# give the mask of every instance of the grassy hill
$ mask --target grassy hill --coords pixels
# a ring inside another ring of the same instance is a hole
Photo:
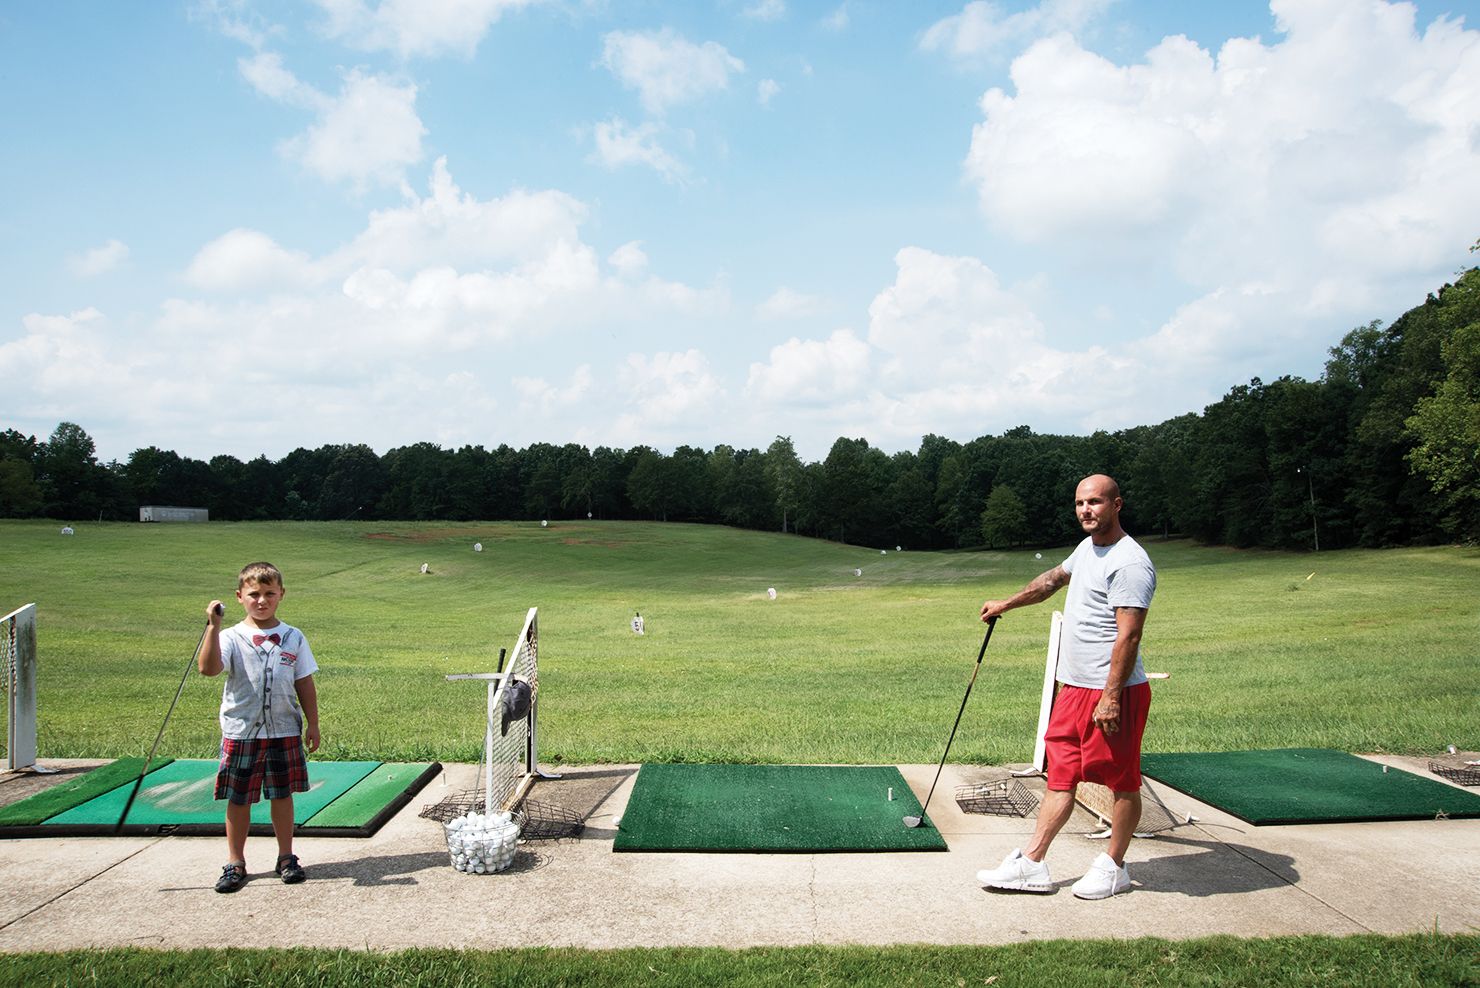
[[[305,629],[318,657],[325,758],[478,759],[485,693],[476,683],[444,681],[446,672],[491,671],[531,605],[541,608],[541,760],[928,763],[938,759],[981,642],[980,601],[1011,592],[1067,554],[1065,548],[973,553],[880,552],[790,536],[703,526],[648,523],[258,523],[193,525],[85,524],[66,537],[50,522],[0,522],[0,610],[38,602],[40,751],[44,757],[127,755],[147,751],[197,641],[207,601],[221,596],[235,621],[234,576],[244,562],[268,558],[283,569],[289,592],[279,616]],[[1416,753],[1477,746],[1475,670],[1480,551],[1456,547],[1307,554],[1244,552],[1147,539],[1161,578],[1143,649],[1150,669],[1172,673],[1155,691],[1146,749],[1176,751],[1294,746]],[[951,754],[960,762],[1024,761],[1030,756],[1051,603],[1008,614],[999,625]],[[209,757],[216,750],[219,683],[191,674],[160,751],[179,756]],[[634,610],[644,613],[648,633],[639,639],[627,627]]]

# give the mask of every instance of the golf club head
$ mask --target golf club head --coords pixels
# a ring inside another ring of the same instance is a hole
[[[903,822],[906,828],[913,829],[919,828],[923,822],[923,817],[907,815],[903,817]]]

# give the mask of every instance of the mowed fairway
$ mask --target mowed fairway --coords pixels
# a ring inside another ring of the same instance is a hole
[[[68,538],[54,522],[2,522],[0,531],[0,610],[38,603],[40,757],[113,757],[147,752],[191,655],[211,596],[228,600],[228,621],[241,617],[232,595],[241,564],[267,558],[285,570],[288,595],[279,616],[305,629],[318,658],[325,759],[478,760],[485,695],[480,683],[444,681],[446,673],[492,671],[530,606],[540,607],[541,759],[546,762],[930,763],[939,759],[981,642],[980,601],[1009,593],[1068,554],[1065,548],[959,553],[889,553],[786,535],[661,523],[258,523],[193,525],[83,524]],[[1146,539],[1161,578],[1145,641],[1148,669],[1172,674],[1155,688],[1147,750],[1186,751],[1298,746],[1418,754],[1477,746],[1480,550],[1454,547],[1294,554],[1247,552]],[[954,762],[1021,762],[1030,758],[1051,604],[1013,612],[1000,621],[950,755]],[[160,752],[204,758],[215,753],[220,684],[191,673]],[[643,638],[627,627],[635,609],[648,621]]]

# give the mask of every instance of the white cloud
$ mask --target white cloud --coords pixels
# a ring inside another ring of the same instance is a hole
[[[297,288],[312,284],[316,279],[314,266],[305,252],[285,250],[264,233],[248,229],[235,229],[201,247],[185,272],[186,280],[193,286],[209,292],[242,292],[258,290],[270,291]]]
[[[310,86],[303,83],[285,67],[279,54],[271,52],[259,52],[253,56],[238,58],[238,68],[242,75],[258,92],[274,101],[301,108],[324,112],[330,108],[332,102]]]
[[[773,79],[767,78],[760,81],[757,87],[757,97],[762,106],[768,106],[773,98],[781,92],[781,86]]]
[[[630,354],[619,370],[618,382],[625,396],[625,403],[629,410],[618,419],[617,431],[620,435],[649,438],[633,440],[650,444],[687,426],[693,418],[706,415],[718,404],[724,393],[721,383],[712,371],[707,360],[698,349],[690,349],[683,352],[658,352],[649,357],[639,353]]]
[[[635,127],[628,125],[621,117],[614,117],[610,120],[597,123],[593,129],[596,160],[606,168],[615,169],[630,165],[638,165],[651,168],[670,183],[683,183],[687,176],[687,170],[682,163],[661,146],[658,139],[664,128],[651,120]]]
[[[549,252],[560,244],[579,243],[581,226],[589,216],[585,204],[558,190],[515,190],[502,197],[483,201],[464,191],[455,183],[444,157],[434,162],[426,197],[409,194],[405,205],[372,212],[363,232],[332,258],[341,271],[357,266],[383,267],[402,272],[437,266],[482,268],[517,262]]]
[[[731,76],[745,71],[745,64],[716,42],[693,43],[667,28],[658,31],[636,32],[615,31],[604,35],[601,63],[627,88],[636,90],[645,109],[651,114],[661,115],[674,106],[694,102],[714,92],[727,90]]]
[[[816,314],[822,309],[822,300],[818,297],[805,294],[784,286],[779,288],[756,308],[756,313],[761,319],[770,320],[799,318]]]
[[[1079,420],[1091,427],[1115,428],[1129,423],[1112,420],[1140,379],[1141,369],[1130,359],[1096,346],[1075,353],[1050,346],[1039,318],[1023,300],[1002,285],[994,272],[976,258],[946,256],[909,246],[896,254],[897,279],[871,303],[868,340],[877,353],[877,388],[889,398],[882,416],[890,433],[905,436],[933,431],[967,435],[981,435],[987,423]]]
[[[95,308],[64,314],[32,313],[0,347],[0,375],[15,383],[7,404],[26,411],[28,428],[49,429],[60,419],[83,422],[105,456],[127,456],[136,437],[189,456],[283,454],[297,445],[370,441],[378,448],[427,440],[450,444],[581,439],[580,429],[610,443],[624,415],[634,441],[653,442],[637,424],[681,415],[665,428],[698,431],[725,389],[695,350],[621,361],[648,328],[680,318],[705,325],[729,304],[723,287],[699,288],[653,275],[639,243],[625,243],[606,261],[619,276],[604,275],[599,255],[581,236],[587,206],[558,191],[514,191],[487,201],[462,191],[439,160],[424,193],[368,216],[363,231],[343,247],[317,256],[257,230],[233,229],[199,247],[180,282],[192,294],[160,300],[155,311],[133,314],[117,328]],[[290,397],[254,406],[255,428],[244,432],[221,409],[222,387],[281,397],[287,380],[290,393],[313,395],[313,415]],[[568,356],[590,352],[579,364]]]
[[[627,278],[638,276],[648,268],[648,257],[642,249],[640,241],[632,241],[619,246],[608,258],[608,265],[615,270],[619,276]]]
[[[186,11],[190,18],[205,21],[221,34],[255,49],[264,47],[269,37],[281,33],[280,29],[267,23],[260,13],[250,7],[247,0],[198,0]]]
[[[919,45],[923,50],[944,52],[955,59],[970,59],[1001,54],[1007,50],[1059,32],[1077,33],[1101,17],[1114,0],[1042,0],[1038,5],[1009,14],[997,3],[990,0],[972,0],[957,14],[941,19],[926,30]]]
[[[547,417],[557,415],[581,406],[588,400],[595,384],[595,379],[589,365],[583,364],[576,367],[565,384],[558,386],[541,377],[514,377],[511,382],[518,397],[521,413],[532,416]]]
[[[107,321],[99,310],[89,307],[60,317],[34,313],[22,317],[23,336],[0,344],[0,377],[14,384],[7,389],[12,410],[6,417],[16,417],[23,406],[32,417],[46,414],[76,422],[87,412],[97,410],[117,401],[120,391],[115,380],[110,379],[110,362],[106,354],[108,348]]]
[[[242,75],[257,91],[278,103],[313,112],[318,119],[303,133],[281,143],[279,151],[325,181],[346,183],[360,191],[373,184],[396,186],[403,181],[406,168],[422,160],[421,139],[427,133],[416,111],[417,86],[353,69],[344,73],[339,94],[332,98],[303,82],[284,66],[279,54],[263,52],[237,62]]]
[[[751,363],[745,391],[747,398],[778,405],[816,405],[856,398],[868,384],[870,348],[849,329],[838,329],[826,341],[802,340],[794,337],[770,350],[768,363]]]
[[[822,19],[821,23],[824,28],[831,31],[838,32],[845,30],[849,26],[850,18],[847,2],[839,5],[836,9]]]
[[[491,26],[505,13],[537,3],[542,0],[383,0],[373,4],[364,0],[313,0],[328,17],[323,31],[329,36],[365,51],[392,51],[403,58],[449,54],[471,57]]]
[[[401,85],[353,70],[346,75],[341,92],[330,108],[302,135],[283,144],[284,152],[327,181],[346,181],[358,189],[370,184],[395,185],[403,180],[405,169],[423,158],[421,139],[427,133],[415,109],[417,86],[410,84]]]
[[[773,22],[783,19],[787,13],[787,5],[785,0],[757,0],[742,9],[742,16],[758,21]]]
[[[109,272],[124,262],[129,256],[129,248],[118,239],[111,239],[102,246],[89,249],[68,259],[69,269],[78,276],[90,278]]]
[[[997,88],[986,93],[965,167],[989,224],[1020,240],[1073,245],[1073,252],[1120,265],[1124,257],[1148,258],[1185,287],[1187,301],[1166,320],[1155,340],[1162,361],[1222,369],[1223,385],[1238,374],[1271,372],[1259,356],[1297,345],[1316,355],[1336,324],[1354,325],[1399,305],[1443,270],[1458,246],[1474,241],[1473,217],[1480,214],[1480,145],[1480,34],[1441,17],[1419,34],[1410,4],[1278,0],[1273,6],[1281,39],[1231,39],[1214,55],[1182,37],[1166,37],[1137,64],[1121,65],[1085,50],[1066,34],[1039,41],[1011,64],[1012,94]]]

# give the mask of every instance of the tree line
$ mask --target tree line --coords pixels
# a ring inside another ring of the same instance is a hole
[[[1385,327],[1376,322],[1352,330],[1333,349],[1317,382],[1289,376],[1237,386],[1206,409],[1150,425],[1083,436],[1040,434],[1025,426],[963,442],[927,434],[917,450],[887,454],[861,438],[839,438],[821,462],[803,462],[789,437],[779,436],[765,449],[679,447],[667,454],[646,446],[623,449],[539,443],[524,448],[414,444],[378,454],[363,444],[299,448],[277,460],[219,455],[204,462],[151,446],[136,450],[123,462],[99,463],[93,441],[79,424],[62,422],[44,442],[10,428],[0,434],[0,517],[130,520],[144,504],[207,507],[213,520],[428,520],[647,519],[711,523],[789,532],[873,547],[940,549],[1067,544],[1079,536],[1068,502],[1075,483],[1087,473],[1108,472],[1122,483],[1127,529],[1145,536],[1186,535],[1207,543],[1291,549],[1397,545],[1480,538],[1480,268],[1472,268]]]

